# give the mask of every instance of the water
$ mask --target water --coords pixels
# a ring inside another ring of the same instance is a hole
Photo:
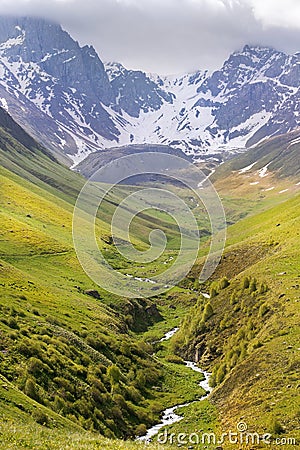
[[[177,415],[176,411],[184,406],[188,406],[194,402],[189,403],[177,405],[173,407],[165,409],[162,414],[161,422],[147,430],[147,434],[143,436],[136,439],[139,441],[147,442],[151,442],[152,438],[160,431],[160,429],[168,425],[171,425],[183,419],[183,416]],[[207,393],[199,401],[205,400],[213,389],[209,386],[209,379],[211,374],[207,372],[202,370],[197,366],[195,362],[189,361],[185,361],[186,366],[197,372],[203,374],[205,378],[199,384]],[[173,329],[160,340],[165,340],[166,336],[172,334],[170,337],[174,335],[178,329]]]
[[[160,342],[162,342],[170,339],[179,329],[178,327],[175,328],[165,334],[163,338],[160,339]]]

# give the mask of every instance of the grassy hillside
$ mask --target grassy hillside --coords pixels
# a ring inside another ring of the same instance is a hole
[[[267,166],[269,171],[275,173],[278,179],[291,178],[295,179],[295,178],[300,176],[300,163],[299,159],[300,141],[299,142],[300,131],[296,130],[285,134],[266,139],[259,144],[253,147],[244,153],[228,161],[219,167],[212,178],[214,179],[223,178],[232,171],[240,171],[241,169],[248,168],[247,172],[255,172]]]
[[[159,412],[167,406],[194,400],[199,396],[198,376],[172,361],[166,362],[164,353],[153,358],[153,342],[162,337],[165,332],[179,323],[179,318],[195,301],[195,293],[191,290],[174,290],[166,298],[156,298],[158,310],[151,300],[130,300],[113,296],[95,286],[83,271],[77,260],[72,244],[71,226],[73,206],[66,201],[1,167],[0,231],[0,365],[1,379],[0,388],[1,442],[2,448],[31,448],[46,449],[51,439],[51,448],[144,448],[139,444],[105,440],[100,434],[110,438],[131,437],[145,431],[145,427],[159,420]],[[91,297],[86,291],[97,288],[100,298]],[[99,221],[97,228],[102,231],[104,222]]]
[[[105,440],[101,435],[110,438],[131,438],[144,432],[146,428],[158,420],[160,412],[165,406],[192,400],[198,396],[197,377],[191,375],[189,370],[183,367],[178,371],[176,365],[153,356],[153,340],[161,337],[179,319],[178,315],[170,313],[170,322],[161,320],[163,311],[169,311],[161,298],[155,299],[158,307],[150,300],[131,300],[114,296],[98,288],[87,276],[77,260],[72,240],[72,213],[77,194],[83,185],[83,179],[56,162],[46,150],[39,146],[5,114],[1,119],[0,140],[1,165],[0,172],[0,313],[0,384],[1,448],[48,448],[51,440],[51,448],[144,448],[139,444]],[[169,218],[149,210],[135,220],[133,243],[139,248],[145,248],[150,229],[160,226],[176,240],[177,232]],[[100,245],[110,251],[110,258],[114,259],[109,240],[109,222],[116,206],[131,188],[127,187],[110,192],[96,225]],[[157,338],[142,335],[153,324],[158,324]],[[192,290],[186,304],[191,305],[194,300]],[[187,385],[196,389],[184,389]]]
[[[293,197],[300,189],[300,177],[299,154],[300,150],[299,137],[299,131],[295,131],[268,139],[256,146],[218,166],[210,178],[222,198],[227,217],[228,225],[235,223],[249,215],[255,214],[268,209]]]
[[[217,408],[222,431],[236,430],[236,425],[241,421],[246,422],[250,431],[262,434],[268,432],[279,439],[294,438],[300,443],[300,402],[299,395],[300,341],[299,314],[300,290],[300,265],[299,246],[300,224],[300,194],[291,199],[264,212],[242,220],[228,229],[227,247],[221,264],[206,287],[212,298],[206,299],[200,293],[197,303],[183,321],[179,332],[173,342],[176,352],[186,357],[198,359],[201,366],[213,371],[211,382],[215,389],[211,397],[211,401]]]
[[[83,179],[58,163],[47,151],[38,145],[0,110],[0,193],[0,385],[1,449],[25,448],[50,449],[124,449],[144,448],[141,444],[116,439],[130,439],[158,421],[160,411],[167,407],[199,399],[204,391],[198,386],[199,375],[185,367],[181,358],[197,359],[202,367],[212,371],[213,395],[204,402],[195,402],[181,410],[185,419],[168,429],[176,433],[211,432],[221,433],[236,429],[237,423],[244,421],[251,432],[270,433],[278,439],[294,438],[300,443],[299,360],[299,267],[300,199],[296,170],[293,177],[284,177],[271,166],[261,177],[260,168],[265,168],[267,155],[256,154],[258,168],[241,171],[251,161],[247,160],[222,166],[215,179],[227,211],[229,224],[226,251],[216,272],[206,285],[199,287],[197,280],[201,259],[187,278],[167,293],[149,300],[131,300],[114,296],[96,286],[87,276],[77,260],[72,241],[72,214],[77,195],[84,183]],[[164,269],[176,252],[179,241],[178,229],[170,216],[150,208],[137,216],[132,225],[133,243],[138,249],[147,249],[149,232],[159,226],[170,237],[166,255],[149,266],[150,273]],[[96,221],[96,232],[111,264],[127,274],[145,276],[145,268],[140,264],[125,264],[116,254],[111,243],[110,222],[116,207],[133,188],[125,185],[110,192]],[[207,231],[207,218],[203,214],[203,208],[193,202],[188,192],[182,191],[182,195],[197,215],[200,227]],[[169,342],[159,343],[161,336],[181,322],[180,330]],[[95,184],[95,193],[107,186]],[[125,244],[123,230],[117,236]],[[179,186],[172,186],[173,192],[179,192]],[[208,250],[205,245],[200,249],[203,254]],[[246,444],[240,448],[257,448]],[[237,448],[227,443],[225,448]],[[205,448],[215,449],[215,444]],[[210,300],[203,293],[210,293]]]

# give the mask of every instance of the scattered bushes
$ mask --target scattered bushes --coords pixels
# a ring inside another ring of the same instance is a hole
[[[49,422],[49,419],[47,415],[41,411],[39,410],[37,410],[33,412],[32,416],[33,418],[36,422],[37,423],[44,426],[48,426]]]
[[[167,361],[171,363],[179,364],[183,364],[183,365],[185,364],[182,358],[177,355],[169,355],[165,358],[166,360]]]
[[[228,287],[230,284],[227,278],[228,277],[224,277],[220,280],[219,285],[219,289],[222,290]]]
[[[202,321],[205,322],[211,318],[214,313],[211,303],[210,302],[205,305],[205,306],[202,317]]]
[[[25,394],[29,396],[31,398],[39,402],[40,402],[40,397],[38,392],[38,388],[33,378],[28,378],[26,381],[24,389]]]

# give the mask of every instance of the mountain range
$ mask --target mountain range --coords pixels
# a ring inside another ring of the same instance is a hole
[[[212,72],[204,70],[177,76],[163,76],[127,69],[119,63],[103,63],[92,46],[81,46],[59,25],[43,19],[0,17],[0,103],[23,128],[53,152],[56,157],[70,166],[74,166],[94,151],[132,144],[157,144],[175,147],[196,158],[223,157],[252,146],[267,138],[296,129],[299,124],[300,53],[291,56],[270,48],[247,46],[231,55],[219,70]]]

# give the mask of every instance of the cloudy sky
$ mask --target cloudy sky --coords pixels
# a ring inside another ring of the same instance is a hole
[[[0,0],[0,14],[36,15],[59,21],[82,45],[93,44],[103,61],[120,61],[128,68],[141,69],[162,74],[180,73],[200,69],[217,69],[230,53],[241,48],[246,44],[264,45],[271,46],[289,53],[300,51],[300,0],[295,0]]]

